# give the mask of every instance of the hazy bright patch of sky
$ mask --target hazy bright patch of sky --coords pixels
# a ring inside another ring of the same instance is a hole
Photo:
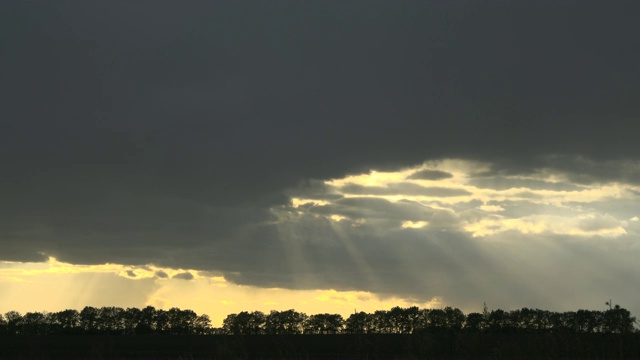
[[[152,266],[135,267],[111,264],[85,266],[62,263],[51,257],[46,263],[22,263],[0,262],[0,314],[12,310],[23,313],[35,311],[47,312],[69,309],[80,309],[86,306],[118,306],[123,308],[153,306],[161,310],[176,307],[195,310],[198,314],[209,314],[213,326],[219,327],[227,315],[244,311],[263,311],[295,309],[308,314],[325,313],[337,313],[347,317],[355,311],[371,312],[396,306],[436,307],[442,305],[437,297],[427,302],[391,297],[382,298],[366,291],[309,290],[295,290],[236,285],[228,282],[222,277],[191,270],[162,269]],[[194,277],[187,281],[178,276],[187,272]]]

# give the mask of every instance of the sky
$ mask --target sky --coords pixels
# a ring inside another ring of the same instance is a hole
[[[91,306],[186,308],[210,315],[215,326],[229,313],[294,309],[310,314],[370,311],[398,306],[457,307],[465,312],[526,307],[560,311],[606,308],[609,299],[639,316],[640,232],[640,67],[639,26],[640,3],[633,1],[361,1],[7,1],[0,2],[0,312],[54,311]]]

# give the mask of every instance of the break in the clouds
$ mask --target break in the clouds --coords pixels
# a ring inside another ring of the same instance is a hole
[[[0,4],[0,100],[0,261],[41,262],[51,257],[73,264],[115,264],[215,272],[238,284],[295,289],[361,290],[389,296],[429,300],[437,296],[456,307],[488,301],[500,306],[565,306],[597,304],[612,296],[633,304],[639,300],[628,285],[639,269],[636,264],[640,173],[639,121],[640,50],[628,44],[636,43],[638,4],[624,1],[592,2],[523,1],[519,2],[310,1],[182,2],[61,2],[39,3],[5,1]],[[157,271],[158,282],[169,277],[168,273]]]

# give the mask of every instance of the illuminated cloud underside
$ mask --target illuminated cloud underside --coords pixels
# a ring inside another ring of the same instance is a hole
[[[638,218],[632,212],[620,220],[605,212],[599,212],[589,205],[625,199],[636,199],[636,186],[621,184],[597,184],[580,186],[571,191],[553,189],[562,185],[571,186],[562,172],[544,172],[530,177],[518,176],[497,179],[503,181],[508,180],[512,185],[502,190],[471,185],[475,179],[474,175],[488,171],[488,165],[460,160],[447,160],[397,172],[375,172],[325,181],[328,190],[345,198],[370,198],[383,199],[396,204],[408,201],[421,205],[426,209],[446,211],[459,220],[459,229],[471,233],[474,238],[512,230],[525,234],[545,233],[584,236],[594,236],[615,237],[626,234],[627,221]],[[333,213],[329,218],[336,221],[350,220],[360,223],[367,221],[366,206],[359,209],[350,209],[350,214]],[[292,206],[297,209],[306,204],[308,209],[329,207],[333,204],[326,200],[297,198],[292,198]],[[401,224],[402,228],[421,228],[432,222],[431,218],[418,219],[405,219]],[[449,175],[433,180],[424,180],[414,175],[426,172]],[[420,192],[442,192],[446,196],[430,195],[421,195]],[[532,181],[549,189],[526,187]],[[535,205],[547,205],[543,213],[536,212]],[[349,191],[357,186],[358,195]],[[362,210],[361,218],[352,214]],[[517,213],[523,215],[518,216],[499,213]],[[558,214],[549,215],[550,208]],[[453,191],[465,191],[458,195]],[[403,194],[402,188],[409,190]]]
[[[280,221],[280,227],[300,233],[304,223],[327,228],[325,237],[297,238],[303,244],[338,239],[354,265],[362,269],[361,281],[371,288],[383,292],[393,285],[393,279],[406,286],[414,286],[416,293],[441,297],[447,302],[478,310],[478,298],[499,304],[543,307],[552,303],[561,308],[572,302],[586,307],[613,291],[630,304],[634,298],[628,290],[620,291],[619,283],[640,269],[633,259],[640,249],[638,241],[638,186],[632,183],[610,182],[573,183],[570,173],[543,168],[526,175],[508,175],[491,172],[491,164],[452,159],[429,163],[395,172],[372,172],[324,181],[325,193],[320,199],[305,195],[304,191],[296,192],[290,207],[273,208]],[[308,264],[300,263],[293,268],[302,273],[310,271]],[[392,264],[394,270],[376,268],[381,263]],[[556,271],[563,268],[572,263],[576,270]],[[370,250],[370,246],[383,248],[384,253]],[[396,274],[383,280],[387,273]],[[599,264],[596,269],[587,264]]]

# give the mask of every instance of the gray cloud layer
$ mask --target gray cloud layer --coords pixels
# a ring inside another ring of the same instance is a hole
[[[375,186],[365,186],[353,184],[349,184],[341,187],[340,190],[345,193],[349,194],[368,195],[396,195],[400,194],[409,195],[418,195],[440,197],[461,196],[470,194],[469,192],[463,189],[458,189],[438,187],[426,187],[410,183],[392,183],[385,187]]]
[[[185,272],[179,273],[171,277],[174,279],[191,280],[195,279],[194,278],[194,275],[187,271],[188,272]]]
[[[450,178],[452,177],[452,174],[443,171],[435,170],[427,170],[429,169],[420,171],[414,173],[406,179],[429,180],[438,180]]]
[[[527,268],[554,283],[550,268],[534,263],[509,277],[503,274],[518,267],[517,255],[529,248],[489,244],[482,248],[466,234],[454,231],[460,217],[413,203],[393,203],[379,199],[339,199],[328,205],[308,207],[300,217],[274,226],[278,216],[294,216],[295,211],[271,211],[288,207],[288,194],[314,191],[328,200],[340,197],[311,179],[328,179],[375,169],[396,169],[430,160],[457,157],[491,162],[492,167],[476,185],[496,189],[512,186],[499,178],[545,170],[563,170],[569,179],[562,190],[599,182],[640,183],[639,121],[640,51],[633,45],[640,30],[636,17],[640,4],[629,2],[473,2],[354,1],[350,2],[153,2],[61,2],[39,3],[5,1],[0,4],[0,95],[3,105],[0,109],[0,260],[41,261],[49,255],[74,263],[150,264],[226,272],[231,280],[265,286],[357,288],[422,297],[437,294],[464,300],[474,293],[536,297],[517,280]],[[435,196],[466,195],[465,190],[429,188],[349,188],[357,194],[430,193]],[[600,256],[585,243],[571,241],[545,265],[562,267],[574,250],[593,263]],[[373,219],[368,224],[335,225],[319,214]],[[400,223],[428,218],[434,225],[427,230],[401,229]],[[430,170],[412,175],[413,179],[443,180],[451,175]],[[526,188],[560,190],[557,185],[528,182]],[[609,278],[594,273],[597,285],[606,293]],[[540,236],[541,246],[556,247],[554,238]],[[501,253],[512,262],[500,263],[491,254]],[[623,280],[629,275],[626,267],[615,273]],[[501,282],[510,290],[494,287]]]

